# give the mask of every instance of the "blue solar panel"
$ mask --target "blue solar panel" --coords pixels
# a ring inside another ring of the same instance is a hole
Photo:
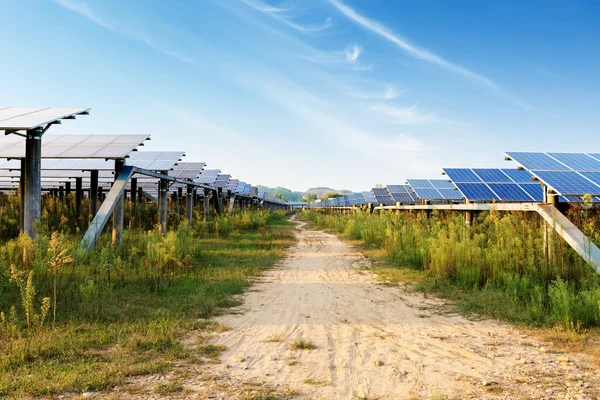
[[[522,152],[507,152],[506,154],[512,159],[526,168],[530,170],[562,171],[569,171],[569,168],[544,153]]]
[[[482,182],[482,180],[473,172],[469,169],[443,168],[444,171],[449,178],[455,183],[459,182],[476,183]]]
[[[534,201],[539,201],[539,202],[543,201],[543,195],[544,197],[543,189],[540,183],[520,183],[519,186],[532,197]]]
[[[388,194],[388,193],[387,189],[383,188],[374,188],[373,187],[372,192],[375,196],[381,195],[379,196],[387,196]]]
[[[422,179],[408,179],[407,181],[408,183],[413,189],[418,188],[434,188],[433,184],[428,180]]]
[[[430,181],[435,188],[440,189],[449,189],[454,190],[455,188],[454,184],[452,182],[445,180],[430,180]]]
[[[362,193],[364,198],[367,203],[376,203],[377,201],[373,194],[369,191],[370,192],[364,192]]]
[[[445,200],[461,200],[463,196],[462,195],[458,190],[452,189],[438,189],[438,190]]]
[[[595,158],[595,159],[600,161],[600,153],[588,153],[588,155]]]
[[[414,203],[416,200],[412,194],[408,193],[399,193],[393,192],[395,193],[391,193],[392,198],[395,202],[408,203]]]
[[[536,175],[546,184],[552,188],[561,195],[582,195],[587,194],[596,195],[600,195],[600,186],[591,182],[576,172],[572,171],[536,171]]]
[[[362,205],[366,204],[366,203],[362,194],[363,193],[354,193],[355,198],[357,206],[358,205]]]
[[[483,182],[490,183],[512,183],[513,181],[499,169],[472,169],[474,173],[480,177]]]
[[[600,172],[580,172],[581,176],[582,175],[593,182],[598,185],[600,185]]]
[[[581,171],[600,171],[600,161],[597,160],[586,154],[580,153],[549,153],[547,154],[574,170]]]
[[[533,175],[529,172],[525,170],[511,169],[502,169],[502,173],[503,172],[511,178],[514,182],[519,183],[531,183],[533,178]]]
[[[443,197],[437,189],[419,188],[414,188],[416,195],[421,199],[434,200],[444,199]]]
[[[474,201],[484,201],[501,200],[483,183],[456,183],[456,185],[461,192],[467,200]]]
[[[399,193],[407,193],[409,192],[408,187],[407,185],[387,185],[387,188],[390,193],[392,192]]]
[[[531,197],[522,189],[515,183],[488,183],[488,187],[494,191],[502,201],[532,201]]]

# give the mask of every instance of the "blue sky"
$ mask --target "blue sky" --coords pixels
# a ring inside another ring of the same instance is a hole
[[[189,161],[201,161],[250,183],[304,190],[317,185],[365,191],[377,184],[403,184],[406,178],[439,178],[442,167],[507,167],[502,151],[599,151],[600,101],[600,3],[593,1],[485,1],[305,0],[262,1],[258,0],[144,1],[29,0],[4,2],[0,32],[3,62],[0,66],[2,104],[15,106],[92,107],[92,114],[53,128],[53,132],[94,133],[151,133],[152,139],[145,150],[185,150]]]

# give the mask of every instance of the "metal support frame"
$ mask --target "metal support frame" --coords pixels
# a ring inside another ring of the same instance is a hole
[[[82,203],[83,193],[82,178],[77,176],[76,180],[75,199],[75,214],[78,224],[81,214]]]
[[[92,170],[90,173],[90,189],[89,198],[90,202],[89,209],[90,216],[93,218],[96,214],[98,210],[98,180],[99,174],[98,170]]]
[[[187,185],[186,190],[186,213],[189,225],[191,226],[193,222],[193,201],[194,197],[193,192],[193,188],[191,185]]]
[[[68,207],[70,207],[71,203],[70,202],[69,196],[71,192],[71,183],[70,181],[66,181],[65,184],[65,205]]]
[[[120,245],[122,242],[123,229],[124,215],[124,192],[125,188],[123,187],[115,201],[113,212],[113,220],[112,243],[114,245]],[[112,187],[114,187],[125,165],[125,159],[115,159],[115,181]]]
[[[79,246],[88,250],[92,249],[114,210],[115,207],[119,202],[122,197],[123,192],[129,179],[133,175],[134,169],[130,166],[124,166],[121,170],[107,196],[107,197],[94,217]]]
[[[228,213],[230,216],[233,212],[235,201],[235,194],[230,191],[228,191]]]
[[[167,230],[167,219],[168,201],[168,197],[169,181],[161,178],[159,182],[159,221],[160,229],[161,233],[165,234]]]
[[[177,191],[177,211],[179,215],[182,215],[183,207],[183,188],[181,187],[179,187]]]
[[[210,196],[211,190],[205,188],[204,191],[204,222],[208,222],[210,218]]]
[[[131,211],[130,224],[130,228],[133,228],[136,219],[137,203],[138,194],[137,187],[137,178],[132,178],[131,181],[130,185],[131,189],[131,196],[130,194],[131,202]]]
[[[34,227],[36,222],[40,219],[41,215],[41,152],[42,136],[43,132],[38,129],[27,131],[26,138],[26,146],[24,190],[24,208],[23,231],[28,235],[33,238],[35,237]]]
[[[20,182],[19,186],[20,202],[20,214],[19,212],[20,224],[19,222],[20,232],[23,233],[24,231],[25,197],[25,160],[23,157],[20,161],[21,168],[20,171]]]

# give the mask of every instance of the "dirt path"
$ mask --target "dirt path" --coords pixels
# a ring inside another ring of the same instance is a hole
[[[375,283],[375,276],[361,268],[368,262],[359,253],[332,235],[304,229],[301,222],[297,243],[282,266],[267,273],[246,297],[240,313],[226,316],[221,320],[232,329],[219,335],[213,342],[227,347],[221,358],[227,377],[233,382],[263,382],[272,387],[290,388],[296,399],[317,399],[388,398],[393,399],[455,396],[462,398],[595,398],[599,395],[600,380],[596,370],[586,363],[573,357],[549,352],[534,340],[500,324],[489,321],[470,321],[462,317],[445,315],[440,312],[440,303],[418,294],[409,294],[396,287],[387,287]],[[312,350],[291,350],[289,345],[300,338],[313,342],[317,347]]]
[[[166,376],[155,375],[130,382],[125,397],[144,398],[161,398],[167,394],[156,393],[156,384],[176,381],[186,390],[169,393],[168,397],[208,399],[269,399],[282,398],[305,399],[513,399],[600,399],[600,372],[582,356],[552,352],[533,339],[508,326],[491,321],[472,321],[456,315],[448,315],[442,302],[419,294],[408,293],[401,288],[378,284],[376,276],[364,269],[369,263],[363,256],[331,234],[307,230],[299,223],[298,242],[280,266],[266,273],[244,297],[243,305],[220,319],[229,328],[212,339],[213,344],[227,347],[219,363],[183,364]],[[291,350],[290,345],[300,338],[312,342],[317,348],[310,350]]]

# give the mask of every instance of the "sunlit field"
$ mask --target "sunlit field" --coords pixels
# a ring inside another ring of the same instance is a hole
[[[190,228],[176,213],[169,213],[170,232],[163,236],[151,223],[157,219],[156,206],[139,204],[137,208],[138,223],[126,220],[134,228],[125,232],[121,247],[113,247],[107,232],[91,253],[77,248],[88,219],[75,221],[72,208],[53,198],[44,199],[42,220],[35,241],[26,236],[18,236],[17,197],[3,195],[0,200],[0,353],[0,396],[49,395],[60,393],[107,390],[129,377],[167,371],[177,362],[185,359],[200,362],[218,356],[220,349],[204,343],[210,333],[224,328],[206,319],[239,302],[233,296],[242,293],[256,276],[276,263],[294,241],[285,213],[256,210],[213,218],[207,223],[197,219]],[[199,341],[193,348],[182,344],[182,336],[193,331]]]

